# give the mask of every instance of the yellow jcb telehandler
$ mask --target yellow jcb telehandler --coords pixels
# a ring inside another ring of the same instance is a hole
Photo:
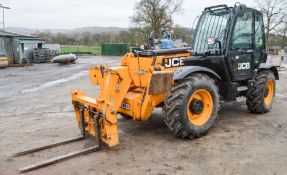
[[[191,139],[202,136],[213,124],[217,116],[220,98],[226,101],[235,100],[239,96],[246,96],[248,109],[254,113],[264,113],[270,111],[275,92],[275,80],[279,78],[276,68],[271,65],[266,64],[265,40],[262,14],[257,10],[249,8],[242,4],[237,4],[233,7],[222,5],[205,8],[199,20],[193,40],[192,48],[181,48],[158,50],[147,50],[126,54],[121,61],[121,66],[110,68],[98,65],[89,69],[90,78],[93,84],[100,86],[100,93],[97,99],[90,98],[78,90],[72,91],[72,101],[75,108],[77,122],[83,133],[93,136],[99,136],[99,140],[111,147],[119,143],[117,123],[117,114],[139,121],[148,120],[156,107],[162,107],[164,120],[170,130],[180,137]]]
[[[279,78],[277,69],[271,65],[266,64],[267,56],[266,52],[264,28],[262,13],[254,9],[248,8],[244,5],[237,3],[233,8],[226,5],[221,5],[205,8],[199,20],[194,34],[192,48],[150,49],[128,53],[122,58],[120,67],[108,68],[104,65],[98,65],[89,69],[90,78],[93,84],[100,86],[100,92],[98,98],[90,98],[78,90],[72,91],[72,102],[74,106],[77,122],[83,136],[93,137],[97,142],[97,149],[101,142],[111,147],[119,144],[117,121],[117,113],[137,121],[144,121],[150,119],[155,108],[162,107],[164,121],[172,132],[178,137],[190,139],[202,136],[214,123],[218,114],[220,100],[233,101],[240,96],[245,96],[248,109],[253,113],[266,113],[271,109],[275,94],[276,82]],[[54,161],[48,161],[37,166],[29,167],[23,170],[29,170],[44,164],[46,165]],[[153,38],[151,38],[149,46],[153,46]]]

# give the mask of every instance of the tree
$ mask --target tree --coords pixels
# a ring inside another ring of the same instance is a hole
[[[191,44],[191,29],[181,27],[178,25],[176,25],[173,30],[174,30],[174,34],[173,35],[175,39],[182,39],[183,42],[189,44]]]
[[[117,39],[119,43],[130,43],[130,33],[127,31],[120,31],[118,35],[118,38]]]
[[[54,42],[61,44],[67,44],[68,39],[65,33],[60,32],[56,34],[54,38],[53,36],[54,39],[55,37]]]
[[[149,34],[150,33],[146,30],[142,28],[131,28],[129,29],[130,37],[130,42],[132,46],[140,47],[142,45],[140,44],[146,43],[148,39],[147,37]]]
[[[287,34],[287,19],[284,19],[282,25],[279,26],[281,27],[277,30],[276,31],[276,36],[277,34],[276,40],[278,41],[278,45],[281,45],[282,49],[284,49],[286,44]]]
[[[92,39],[92,34],[89,32],[83,32],[82,35],[82,44],[85,45],[89,45],[93,42],[91,41]]]
[[[41,31],[36,31],[36,32],[31,35],[33,35],[37,36],[41,38],[47,42],[45,43],[53,43],[53,40],[51,32],[47,31],[39,32]]]
[[[159,30],[164,27],[169,27],[169,28],[173,25],[173,21],[172,19],[173,15],[181,10],[181,5],[183,1],[184,0],[138,0],[135,6],[135,13],[132,18],[132,24],[134,24],[136,28],[145,29],[150,31],[154,31],[156,35],[157,38],[160,34]]]
[[[92,33],[92,38],[95,43],[95,44],[99,44],[100,42],[100,34],[98,33],[94,33],[93,35]]]
[[[285,8],[287,0],[255,0],[255,2],[260,11],[263,13],[265,22],[266,38],[267,48],[270,44],[270,34],[272,31],[276,31],[277,28],[283,23],[284,19],[287,15],[286,8]]]

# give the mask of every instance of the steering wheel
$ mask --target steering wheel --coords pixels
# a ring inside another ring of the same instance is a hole
[[[241,33],[237,36],[235,36],[237,37],[233,39],[233,43],[234,42],[240,38],[245,37],[252,37],[252,34],[248,33]]]

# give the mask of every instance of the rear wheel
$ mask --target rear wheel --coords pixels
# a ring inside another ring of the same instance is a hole
[[[276,82],[274,74],[270,71],[266,71],[259,73],[259,74],[255,79],[255,81],[248,94],[246,103],[249,111],[252,113],[262,114],[263,113],[269,112],[272,107],[272,104],[274,99],[276,87]]]
[[[164,101],[165,104],[163,108],[164,120],[168,127],[172,131],[179,137],[192,139],[196,137],[199,137],[208,131],[208,130],[214,123],[218,113],[219,107],[219,96],[217,87],[212,79],[208,76],[204,74],[195,74],[188,77],[173,86]]]

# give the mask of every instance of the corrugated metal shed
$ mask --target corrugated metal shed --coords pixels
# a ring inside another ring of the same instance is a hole
[[[32,52],[33,48],[42,48],[42,46],[45,42],[45,41],[38,37],[29,35],[26,35],[14,33],[4,31],[0,31],[0,51],[1,51],[5,52],[9,59],[9,63],[21,63],[25,59],[30,62],[33,62],[33,56]]]

